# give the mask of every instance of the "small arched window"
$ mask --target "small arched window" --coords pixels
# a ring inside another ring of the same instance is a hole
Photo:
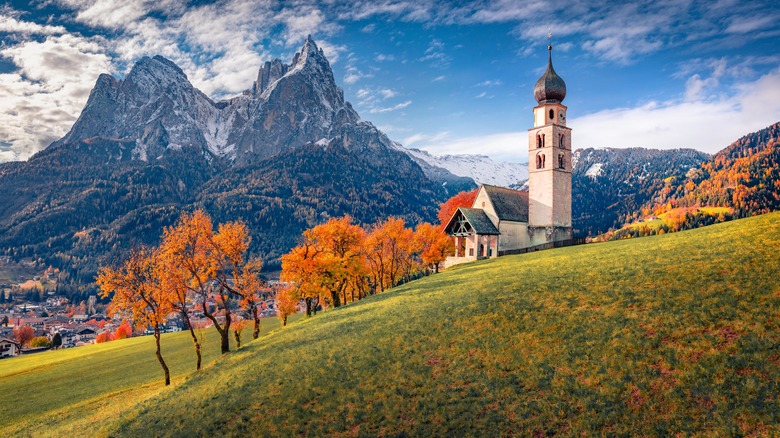
[[[546,157],[543,153],[542,158],[542,168],[544,168],[546,164]]]
[[[542,147],[546,147],[545,136],[545,134],[541,134],[541,137]]]
[[[559,134],[559,148],[563,149],[564,147],[565,149],[564,140],[565,137],[563,133]]]
[[[549,111],[549,116],[550,120],[554,120],[554,111],[555,110],[551,109]]]
[[[543,166],[543,154],[538,154],[536,157],[536,167],[537,169],[541,169]]]
[[[537,148],[541,148],[542,146],[542,138],[540,134],[537,134],[536,138],[537,142]]]
[[[564,157],[562,154],[559,154],[558,159],[559,168],[562,169],[564,169],[565,168]]]

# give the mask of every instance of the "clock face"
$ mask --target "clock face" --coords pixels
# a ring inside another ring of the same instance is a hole
[[[563,121],[565,121],[566,117],[565,113],[562,109],[560,112],[559,110],[559,119]]]

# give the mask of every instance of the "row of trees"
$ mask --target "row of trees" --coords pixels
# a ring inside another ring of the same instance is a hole
[[[453,240],[441,231],[441,227],[423,222],[414,229],[407,228],[402,219],[393,217],[365,229],[353,223],[349,214],[304,231],[302,242],[282,257],[282,267],[281,280],[290,286],[277,292],[277,310],[286,323],[286,316],[294,311],[294,304],[302,300],[305,304],[307,316],[312,314],[322,304],[334,307],[363,298],[369,294],[382,291],[430,272],[438,272],[438,267],[454,250]]]
[[[202,209],[182,216],[176,225],[165,229],[159,247],[144,247],[133,250],[123,265],[117,268],[102,266],[96,279],[103,297],[113,296],[110,313],[128,317],[139,328],[151,328],[156,342],[156,355],[165,373],[165,385],[170,383],[169,371],[160,351],[161,326],[165,324],[170,315],[177,313],[189,328],[197,358],[196,369],[201,369],[201,345],[193,327],[193,312],[199,311],[212,322],[221,339],[221,353],[228,353],[230,329],[241,330],[233,324],[239,319],[234,312],[240,307],[248,312],[254,320],[253,338],[259,335],[258,293],[262,285],[260,274],[261,262],[255,258],[249,258],[247,254],[251,239],[247,227],[241,222],[221,223],[216,231],[211,219]]]

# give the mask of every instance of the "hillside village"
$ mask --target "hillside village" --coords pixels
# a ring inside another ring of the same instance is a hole
[[[62,349],[82,346],[110,340],[125,320],[122,315],[109,316],[107,310],[108,303],[95,295],[91,295],[85,300],[73,304],[67,297],[57,293],[54,269],[48,268],[40,275],[27,279],[21,278],[14,282],[0,283],[0,358],[39,353],[52,349]],[[260,316],[265,317],[276,316],[275,304],[270,288],[279,282],[271,281],[268,288],[259,292],[258,299],[261,303]],[[177,314],[173,314],[161,328],[164,333],[177,332],[187,328],[186,324]],[[191,303],[191,322],[195,327],[206,328],[213,324],[197,308],[196,303]],[[26,326],[32,329],[30,342],[21,345],[18,338],[18,331]],[[150,335],[152,330],[134,330],[133,335]],[[208,303],[214,307],[216,298],[211,297]],[[37,298],[30,300],[31,295]]]

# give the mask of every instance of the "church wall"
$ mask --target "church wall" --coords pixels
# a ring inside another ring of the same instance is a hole
[[[549,189],[553,186],[553,172],[546,171],[544,172],[533,172],[529,178],[529,226],[546,226],[552,224],[553,206],[553,190]],[[529,158],[529,166],[533,165],[534,156]]]
[[[491,221],[497,228],[498,224],[498,218],[494,208],[484,187],[481,187],[478,192],[477,196],[474,201],[472,208],[477,208],[482,209]]]
[[[554,202],[556,207],[553,211],[552,224],[557,227],[572,227],[572,200],[571,196],[572,190],[572,181],[570,173],[560,172],[553,172],[553,194]]]
[[[502,221],[498,227],[500,233],[498,250],[501,252],[512,250],[525,248],[531,245],[530,244],[527,229],[527,223],[523,222]]]

